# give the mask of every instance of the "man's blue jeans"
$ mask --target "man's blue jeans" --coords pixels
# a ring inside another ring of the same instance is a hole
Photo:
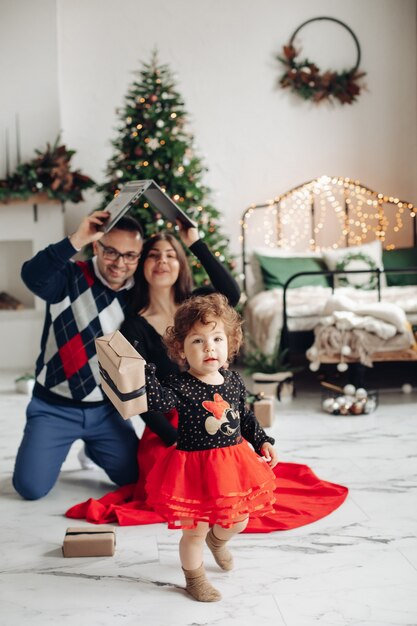
[[[78,408],[54,405],[34,397],[28,405],[26,414],[27,420],[22,441],[17,454],[13,478],[14,489],[25,499],[34,500],[43,497],[52,489],[58,478],[61,467],[73,443],[78,439],[85,441],[87,454],[98,465],[103,468],[111,480],[118,485],[133,483],[138,477],[137,455],[138,439],[131,422],[123,419],[110,403],[98,407]]]

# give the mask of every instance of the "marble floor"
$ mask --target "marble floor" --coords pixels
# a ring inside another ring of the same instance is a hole
[[[316,388],[301,389],[290,404],[280,405],[271,432],[276,437],[281,460],[308,464],[322,478],[349,486],[350,493],[345,503],[328,517],[299,529],[268,534],[245,534],[234,539],[235,571],[226,574],[219,571],[208,554],[206,563],[210,579],[223,593],[223,601],[211,604],[194,602],[184,591],[178,556],[178,531],[169,531],[162,525],[117,528],[117,547],[115,557],[63,559],[60,548],[66,528],[73,523],[62,515],[69,506],[90,496],[98,497],[111,487],[102,471],[81,471],[77,458],[80,441],[75,444],[66,461],[59,482],[47,497],[34,503],[21,500],[12,489],[11,476],[15,454],[21,435],[27,396],[15,393],[13,372],[0,373],[1,455],[0,504],[2,521],[0,575],[0,622],[8,626],[56,626],[180,626],[272,624],[276,626],[416,626],[417,616],[417,390],[405,395],[397,389],[381,390],[379,407],[374,414],[358,417],[336,417],[320,411],[320,391]]]

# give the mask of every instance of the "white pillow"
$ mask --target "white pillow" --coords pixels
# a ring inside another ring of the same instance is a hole
[[[322,254],[324,260],[329,270],[358,270],[362,269],[366,270],[379,268],[383,271],[382,253],[382,246],[379,240],[357,246],[328,250],[324,250]],[[335,286],[340,287],[347,286],[359,289],[371,290],[377,288],[377,273],[367,274],[357,273],[359,274],[339,274],[335,276]],[[385,274],[381,274],[381,287],[386,287],[386,279]]]
[[[294,251],[289,249],[265,247],[255,247],[252,252],[250,258],[250,262],[251,276],[248,276],[247,287],[247,292],[249,297],[253,296],[265,289],[261,268],[257,255],[262,256],[267,256],[281,258],[292,258],[297,257],[304,258],[308,257],[321,258],[322,254],[318,252],[310,251]]]

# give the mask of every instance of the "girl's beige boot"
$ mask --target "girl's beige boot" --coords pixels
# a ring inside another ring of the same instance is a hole
[[[233,569],[233,557],[231,553],[226,546],[228,542],[224,540],[219,539],[214,535],[213,528],[211,528],[206,537],[206,542],[213,555],[215,560],[219,567],[225,571],[229,571]]]
[[[204,563],[199,568],[192,570],[183,569],[186,581],[186,589],[192,597],[201,602],[213,602],[221,600],[221,593],[211,585],[206,576],[205,572]]]

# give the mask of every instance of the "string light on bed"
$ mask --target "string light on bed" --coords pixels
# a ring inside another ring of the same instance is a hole
[[[255,226],[255,231],[263,235],[262,243],[266,246],[293,249],[304,240],[312,225],[312,235],[308,241],[313,250],[320,250],[324,247],[318,242],[319,236],[328,226],[329,205],[332,209],[332,213],[337,219],[340,235],[336,242],[332,243],[333,248],[344,247],[347,243],[351,245],[364,243],[372,234],[382,242],[386,243],[386,235],[392,219],[394,232],[400,232],[404,227],[404,214],[407,209],[409,217],[414,218],[416,214],[414,205],[393,197],[384,195],[360,185],[355,181],[345,178],[322,176],[296,188],[261,205],[251,205],[240,222],[243,229],[248,228],[248,221],[257,209],[266,208],[267,210],[262,223]],[[390,220],[384,208],[384,204],[395,205],[395,213]],[[309,223],[311,214],[314,213],[314,224]]]
[[[262,204],[253,204],[245,211],[241,220],[241,236],[243,267],[249,263],[246,257],[246,242],[250,233],[251,245],[272,248],[280,248],[296,252],[314,251],[321,252],[327,249],[336,249],[354,245],[361,245],[371,240],[378,239],[386,250],[391,250],[404,245],[399,235],[401,231],[414,235],[414,244],[417,244],[416,218],[416,207],[411,203],[400,200],[399,198],[376,192],[353,179],[324,175],[296,187]],[[325,239],[331,230],[332,242]],[[244,271],[242,278],[245,284]]]

